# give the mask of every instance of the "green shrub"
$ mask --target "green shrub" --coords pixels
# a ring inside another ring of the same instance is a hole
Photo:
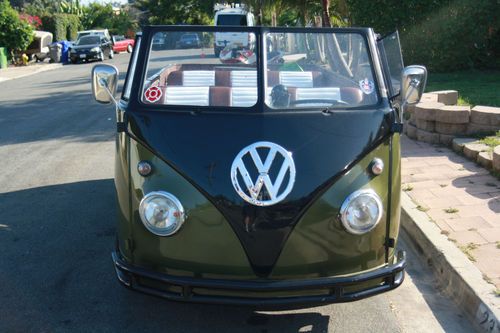
[[[80,27],[80,20],[78,16],[71,14],[64,14],[59,13],[55,14],[42,16],[42,22],[45,29],[53,33],[55,41],[70,40],[74,40]]]
[[[387,0],[382,0],[367,2],[363,0],[347,0],[351,12],[354,25],[363,26],[371,26],[378,32],[384,34],[399,29],[405,63],[424,64],[430,71],[447,71],[470,68],[500,68],[500,20],[497,19],[499,12],[497,0],[447,0],[443,1],[427,0],[409,0],[405,1]]]
[[[32,27],[26,22],[20,19],[18,14],[11,6],[7,0],[0,0],[0,47],[6,47],[10,52],[11,58],[15,52],[19,52],[25,50],[32,41],[34,36]]]

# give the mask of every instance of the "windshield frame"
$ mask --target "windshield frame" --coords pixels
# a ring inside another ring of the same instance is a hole
[[[323,112],[327,109],[333,111],[366,110],[379,108],[386,105],[387,94],[378,52],[375,41],[375,34],[371,28],[310,28],[266,27],[222,26],[162,26],[145,26],[143,30],[143,39],[139,54],[137,66],[133,81],[130,103],[135,110],[153,110],[173,112],[214,113],[275,114],[291,113],[296,114],[300,113]],[[257,78],[258,95],[256,104],[250,107],[194,106],[184,105],[150,104],[142,101],[142,94],[146,79],[148,65],[153,43],[154,35],[159,32],[180,32],[186,33],[207,32],[245,32],[254,33],[256,37],[257,69],[258,73]],[[265,41],[263,37],[267,33],[355,33],[361,35],[366,44],[366,49],[375,85],[376,103],[367,105],[339,108],[334,106],[330,108],[320,107],[298,107],[282,109],[270,108],[264,101],[266,77],[267,59],[266,54],[261,52],[265,46]]]

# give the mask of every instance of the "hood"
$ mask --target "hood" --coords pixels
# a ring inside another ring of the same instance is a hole
[[[231,225],[243,246],[254,271],[261,278],[269,275],[291,231],[309,206],[344,172],[354,163],[379,144],[389,131],[390,114],[380,110],[341,111],[326,115],[315,113],[254,115],[228,114],[208,114],[174,113],[151,110],[147,112],[127,112],[131,134],[189,181],[217,207]],[[260,141],[267,141],[277,144],[292,153],[296,171],[295,183],[292,190],[284,200],[271,206],[262,207],[254,206],[243,200],[235,190],[231,180],[231,167],[234,159],[243,148]],[[248,232],[249,221],[254,230]]]

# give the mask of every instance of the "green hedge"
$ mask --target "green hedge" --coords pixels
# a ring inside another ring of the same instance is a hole
[[[42,22],[44,29],[53,33],[54,37],[54,41],[72,40],[76,39],[77,33],[81,26],[79,17],[75,15],[71,14],[63,14],[59,13],[57,14],[42,16]]]
[[[0,0],[0,47],[6,47],[9,52],[9,58],[14,57],[14,53],[22,51],[26,49],[33,39],[33,28],[27,23],[19,18],[18,13],[13,9],[8,1],[4,0]]]
[[[388,0],[376,0],[369,2],[362,0],[347,0],[349,5],[354,25],[363,26],[371,26],[378,32],[384,34],[398,29],[400,33],[404,59],[406,64],[424,64],[429,70],[442,72],[470,68],[500,68],[500,32],[499,7],[496,0],[448,0],[444,1],[428,0],[408,0],[404,1]]]

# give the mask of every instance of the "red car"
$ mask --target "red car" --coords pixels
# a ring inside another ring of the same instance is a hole
[[[115,53],[119,52],[123,52],[128,51],[126,52],[131,53],[133,49],[135,41],[132,39],[125,38],[125,37],[121,35],[114,35],[113,38],[113,50]]]

